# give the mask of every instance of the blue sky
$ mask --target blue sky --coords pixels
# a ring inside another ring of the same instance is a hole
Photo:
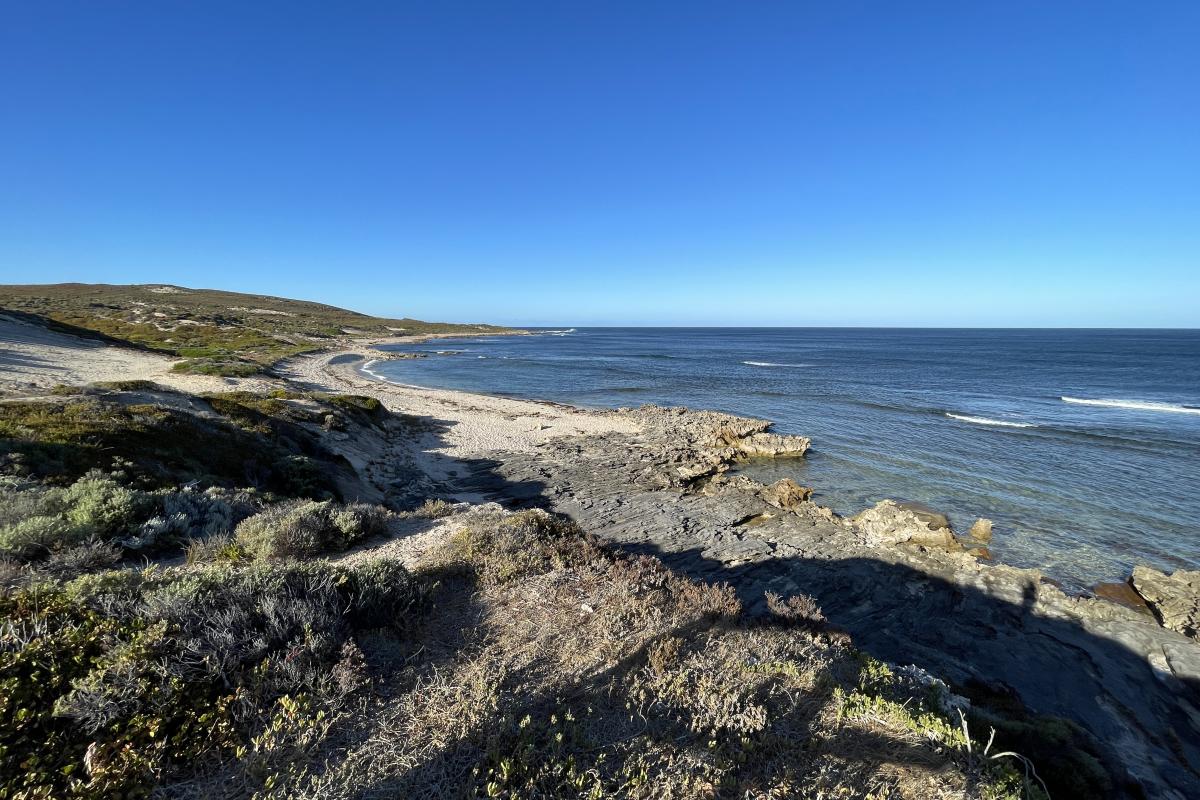
[[[380,314],[524,324],[1199,326],[1200,309],[1200,2],[1070,2],[599,2],[76,2],[0,2],[0,275],[3,282],[167,282],[311,298]]]

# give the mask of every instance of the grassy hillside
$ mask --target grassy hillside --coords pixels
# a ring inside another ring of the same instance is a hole
[[[71,333],[100,336],[126,344],[157,350],[185,359],[179,371],[234,375],[251,374],[281,358],[326,347],[339,339],[355,337],[445,333],[474,333],[505,330],[491,326],[432,323],[417,320],[380,318],[318,303],[207,289],[193,289],[159,284],[141,285],[71,284],[0,286],[0,310],[31,315]]]

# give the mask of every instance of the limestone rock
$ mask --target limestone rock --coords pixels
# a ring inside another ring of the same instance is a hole
[[[786,455],[791,456],[803,455],[811,444],[807,437],[771,433],[764,430],[768,425],[758,420],[736,420],[735,422],[721,427],[713,435],[713,445],[719,448],[729,448],[744,456],[775,457]]]
[[[784,478],[766,487],[761,494],[762,499],[769,504],[783,510],[795,510],[800,504],[809,500],[813,492],[811,488],[801,486],[789,478]]]
[[[960,551],[962,547],[954,536],[945,516],[913,504],[904,504],[891,500],[885,500],[851,518],[851,522],[864,536],[869,546],[906,544]]]
[[[969,536],[974,540],[985,544],[991,541],[993,534],[993,524],[991,520],[986,518],[978,518],[969,530]]]
[[[772,457],[805,455],[811,441],[805,437],[770,433],[756,433],[739,440],[736,446],[741,453],[748,456],[763,456]]]
[[[1164,627],[1178,632],[1193,639],[1200,639],[1200,571],[1177,571],[1171,575],[1143,566],[1133,568],[1131,583],[1139,595],[1145,600]]]

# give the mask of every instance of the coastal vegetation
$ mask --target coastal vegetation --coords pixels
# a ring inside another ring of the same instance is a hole
[[[431,323],[418,320],[378,318],[323,304],[265,296],[163,285],[52,284],[40,285],[0,286],[0,311],[45,324],[58,331],[100,339],[107,342],[153,350],[183,359],[174,367],[180,373],[243,377],[258,373],[279,359],[324,348],[336,340],[352,337],[492,332],[505,330],[493,326]]]
[[[361,474],[330,446],[334,432],[361,442],[414,430],[371,398],[295,391],[188,395],[139,381],[59,388],[43,397],[0,400],[0,797],[354,797],[366,792],[406,797],[882,797],[1011,798],[1044,796],[1040,780],[1016,757],[994,758],[972,734],[986,721],[958,716],[955,695],[934,676],[873,661],[825,621],[815,601],[803,596],[769,598],[769,616],[749,615],[731,586],[687,579],[652,557],[625,554],[546,512],[463,507],[433,496],[411,512],[357,500],[369,492]],[[384,546],[398,529],[434,537],[419,555]]]

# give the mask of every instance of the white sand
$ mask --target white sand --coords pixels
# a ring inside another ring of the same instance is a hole
[[[0,394],[11,397],[49,388],[57,384],[80,385],[100,381],[144,379],[178,390],[197,393],[243,389],[263,392],[295,381],[302,388],[376,396],[389,410],[434,419],[441,432],[426,437],[421,448],[425,457],[417,459],[435,479],[444,477],[454,459],[479,457],[498,451],[531,451],[547,439],[558,436],[636,430],[636,423],[621,416],[546,403],[397,385],[369,378],[358,371],[363,362],[381,354],[370,346],[381,343],[413,343],[430,337],[401,337],[347,344],[344,349],[298,357],[276,366],[284,380],[272,378],[228,378],[171,373],[171,367],[178,359],[129,348],[118,347],[54,332],[0,314]],[[345,355],[358,355],[362,360],[352,364],[329,363]]]
[[[238,379],[171,373],[171,367],[181,359],[132,348],[116,347],[96,341],[59,333],[0,314],[0,392],[10,395],[53,387],[58,384],[79,385],[100,381],[127,380],[149,380],[171,388],[198,393],[243,388],[256,391],[279,383],[259,378]]]
[[[377,398],[390,410],[438,420],[448,425],[437,452],[454,457],[478,457],[497,451],[531,451],[547,439],[567,435],[581,435],[614,431],[635,432],[638,426],[633,420],[606,412],[592,411],[556,404],[394,384],[362,375],[360,368],[365,361],[380,356],[370,348],[380,340],[333,352],[297,358],[276,366],[281,375],[308,388],[360,394]],[[357,355],[363,359],[352,363],[330,363],[349,355]],[[414,338],[381,340],[394,343],[411,343]]]

